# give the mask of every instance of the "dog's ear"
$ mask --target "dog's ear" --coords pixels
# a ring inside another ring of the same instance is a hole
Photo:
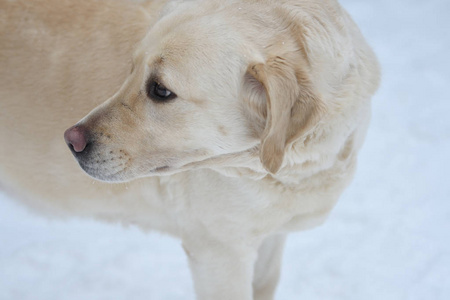
[[[289,60],[278,56],[268,60],[264,63],[249,64],[245,77],[247,88],[254,91],[248,94],[253,95],[252,106],[258,110],[257,116],[265,117],[265,126],[261,138],[260,159],[266,170],[273,174],[277,173],[283,162],[286,147],[291,143],[307,133],[320,119],[324,109],[321,99],[313,90],[312,84],[304,72]],[[261,108],[261,103],[265,103],[265,109]]]

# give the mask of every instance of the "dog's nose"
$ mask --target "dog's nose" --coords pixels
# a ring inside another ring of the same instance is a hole
[[[87,143],[87,135],[86,130],[83,126],[75,125],[65,131],[64,136],[66,142],[75,152],[79,153],[83,151],[86,147]]]

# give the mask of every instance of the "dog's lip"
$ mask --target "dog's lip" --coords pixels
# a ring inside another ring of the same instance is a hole
[[[161,172],[166,171],[170,169],[170,166],[166,166],[168,165],[164,166],[163,166],[152,169],[151,172]]]

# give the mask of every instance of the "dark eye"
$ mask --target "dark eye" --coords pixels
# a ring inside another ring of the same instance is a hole
[[[148,97],[155,101],[167,101],[172,99],[176,97],[176,94],[172,92],[166,88],[161,84],[155,81],[150,81],[148,85],[147,86],[147,91]]]

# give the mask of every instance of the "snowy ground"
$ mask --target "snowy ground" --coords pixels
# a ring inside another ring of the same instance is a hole
[[[450,299],[450,176],[450,121],[450,61],[447,50],[450,46],[450,1],[446,0],[346,0],[341,3],[349,10],[376,51],[383,66],[383,80],[381,88],[373,101],[373,121],[365,146],[361,154],[359,169],[354,183],[345,193],[327,223],[318,229],[292,235],[287,244],[281,282],[276,299],[366,299],[412,299],[441,300]],[[0,193],[0,300],[85,300],[122,299],[145,300],[195,299],[186,261],[178,241],[157,234],[145,235],[136,229],[96,223],[91,221],[52,222],[30,214]]]

